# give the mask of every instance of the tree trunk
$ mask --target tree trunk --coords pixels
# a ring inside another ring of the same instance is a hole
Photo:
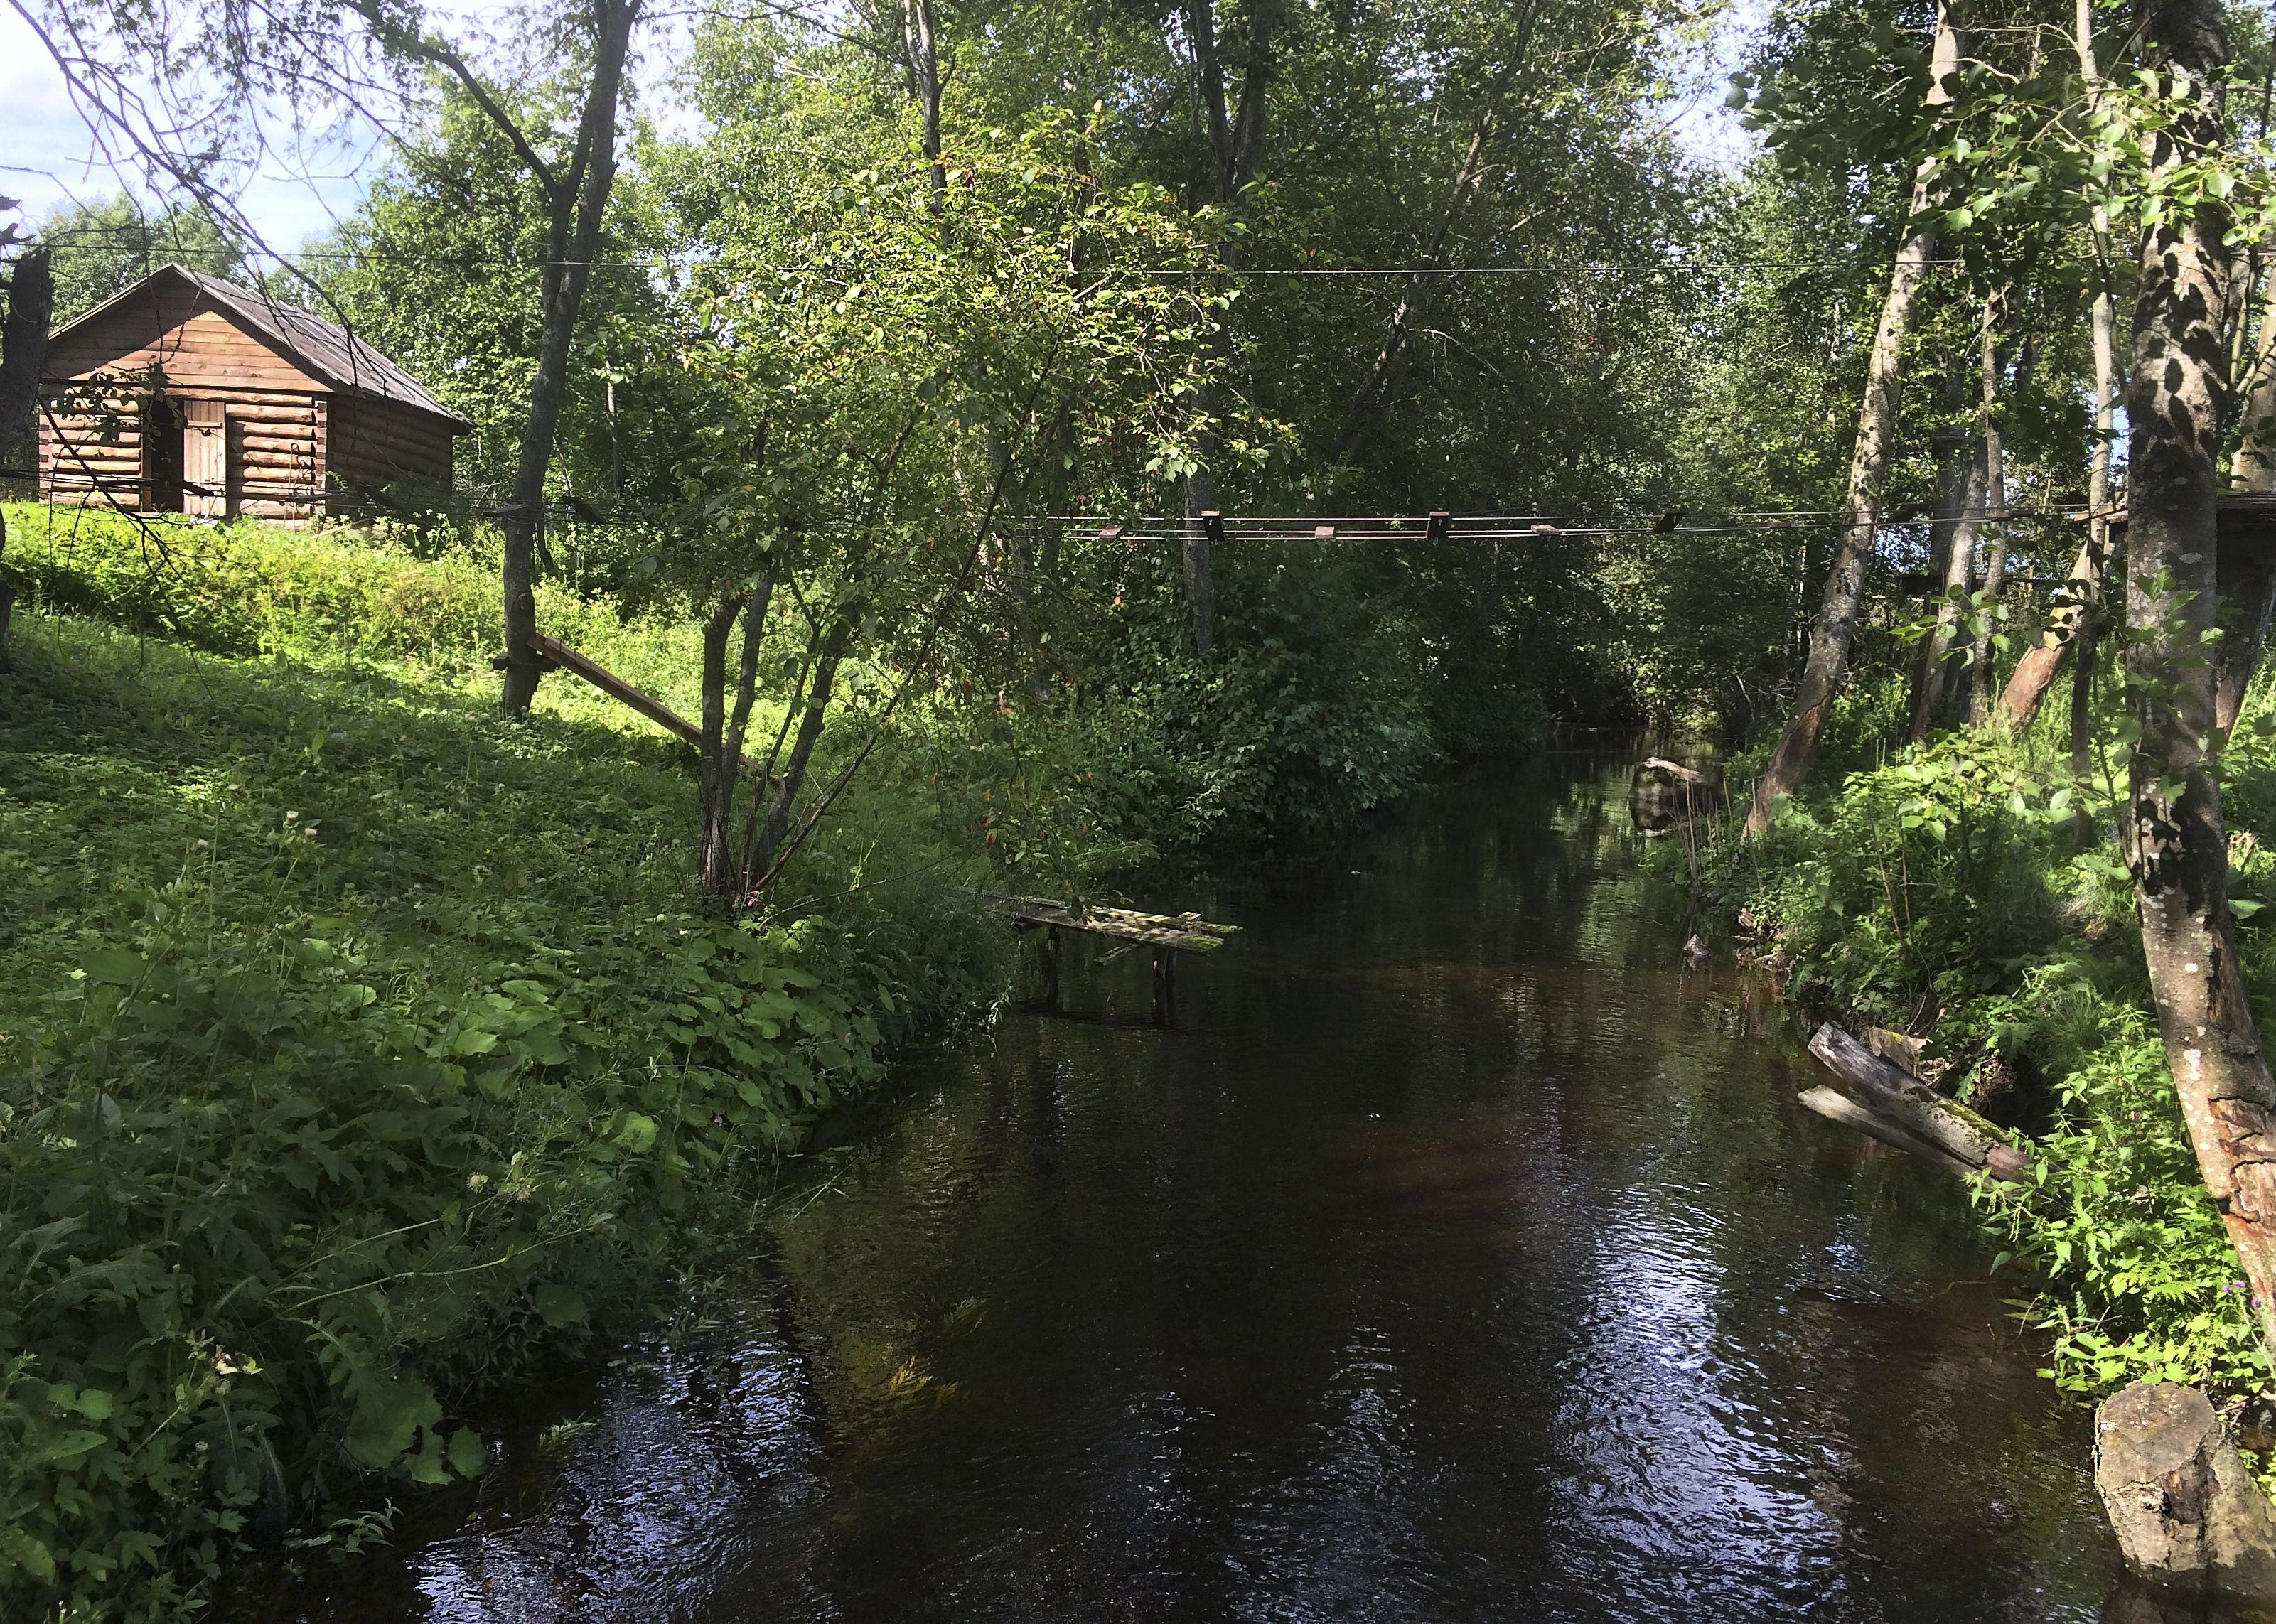
[[[1208,522],[1204,515],[1218,511],[1213,476],[1205,466],[1190,470],[1184,482],[1185,520],[1181,538],[1181,579],[1187,606],[1190,634],[1196,656],[1207,657],[1213,644],[1214,616],[1214,575]]]
[[[2003,429],[1998,415],[2000,371],[1998,356],[1998,299],[1986,299],[1983,312],[1981,373],[1983,405],[1984,512],[1988,544],[1983,593],[1967,679],[1969,722],[1979,726],[1989,719],[1997,635],[2007,558],[2007,510]],[[2019,383],[2029,376],[2029,353],[2019,367]]]
[[[1960,615],[1960,606],[1973,581],[1973,563],[1979,531],[1976,515],[1983,510],[1984,462],[1975,435],[1961,428],[1958,454],[1947,467],[1939,504],[1950,516],[1938,521],[1946,535],[1938,553],[1942,565],[1936,580],[1938,593],[1936,620],[1923,644],[1916,677],[1910,741],[1923,742],[1943,713],[1952,684],[1950,653]]]
[[[2140,736],[2132,755],[2127,841],[2136,884],[2146,963],[2169,1066],[2205,1182],[2243,1265],[2264,1339],[2276,1329],[2276,1092],[2246,998],[2227,894],[2227,851],[2215,763],[2205,749],[2212,722],[2212,670],[2197,653],[2212,624],[2216,597],[2217,464],[2224,387],[2223,301],[2229,287],[2227,210],[2209,197],[2178,209],[2145,239],[2135,316],[2130,391],[2129,617],[2136,638],[2128,653]],[[2219,0],[2165,0],[2147,15],[2152,64],[2193,79],[2211,102],[2187,102],[2152,150],[2154,165],[2170,174],[2221,142],[2219,91],[2228,53]]]
[[[2114,300],[2111,291],[2107,209],[2100,200],[2092,209],[2091,228],[2098,283],[2090,314],[2095,377],[2094,439],[2090,452],[2089,540],[2075,561],[2068,585],[2068,602],[2052,607],[2044,636],[2018,663],[2001,700],[2000,714],[2012,726],[2025,727],[2034,719],[2067,648],[2077,647],[2072,708],[2074,778],[2084,780],[2090,746],[2090,661],[2111,557],[2111,533],[2107,514],[2116,394]],[[2093,33],[2092,0],[2076,0],[2074,41],[2090,106],[2099,97],[2101,85]]]
[[[1211,146],[1216,200],[1237,223],[1247,218],[1247,189],[1261,176],[1267,150],[1267,104],[1274,0],[1250,0],[1250,36],[1237,109],[1229,108],[1211,0],[1186,0],[1185,22],[1193,49]],[[1214,573],[1209,536],[1198,516],[1218,506],[1214,474],[1219,444],[1215,424],[1206,423],[1197,436],[1195,465],[1185,480],[1186,523],[1181,550],[1181,572],[1195,652],[1206,656],[1214,642]],[[1199,391],[1195,409],[1204,420],[1214,418],[1218,403],[1215,388]],[[1237,239],[1228,239],[1222,254],[1228,268],[1238,262]],[[1214,341],[1220,360],[1227,351],[1222,326]]]
[[[40,378],[44,368],[48,336],[52,323],[54,292],[50,250],[43,246],[27,250],[17,259],[8,279],[8,301],[4,328],[0,328],[0,475],[35,476]]]
[[[699,861],[700,884],[709,896],[732,907],[743,888],[731,831],[737,781],[745,764],[742,752],[755,694],[759,652],[775,579],[771,570],[754,588],[725,596],[707,622],[702,639]],[[727,699],[725,651],[730,632],[740,617],[743,629],[738,679],[732,707]],[[765,784],[754,785],[754,797],[764,795]]]
[[[734,891],[735,869],[729,831],[735,785],[740,775],[740,763],[726,752],[726,648],[733,626],[744,606],[745,594],[729,595],[717,604],[705,624],[702,641],[700,727],[702,740],[699,792],[699,880],[704,892],[716,899],[727,899]]]
[[[910,66],[912,86],[922,112],[922,151],[929,163],[932,192],[931,205],[936,214],[945,216],[947,187],[946,170],[943,155],[941,120],[943,80],[940,70],[936,12],[931,0],[905,0],[905,39]]]
[[[1929,215],[1936,188],[1936,164],[1930,158],[1916,171],[1904,239],[1897,250],[1889,287],[1871,350],[1848,482],[1842,533],[1809,640],[1808,654],[1794,714],[1760,781],[1744,830],[1749,839],[1763,831],[1778,799],[1794,791],[1806,778],[1822,727],[1844,675],[1895,436],[1901,345],[1933,247]],[[1932,110],[1949,101],[1945,80],[1958,69],[1959,46],[1950,0],[1938,0],[1928,105]]]
[[[796,799],[803,788],[815,750],[823,730],[836,676],[856,629],[857,618],[852,612],[841,612],[834,618],[816,654],[797,731],[755,846],[747,866],[753,885],[769,872],[788,830]]]
[[[8,280],[8,300],[4,326],[0,326],[0,477],[20,474],[36,479],[40,385],[52,319],[54,290],[50,251],[42,246],[27,251],[18,258]],[[7,538],[4,516],[0,516],[0,672],[11,668],[11,638],[16,588],[7,575],[4,557]]]
[[[526,714],[542,676],[542,664],[528,644],[537,630],[534,593],[546,483],[566,389],[570,351],[616,171],[618,111],[627,52],[641,0],[596,0],[596,63],[579,131],[576,160],[555,178],[548,191],[551,216],[547,261],[541,285],[542,323],[539,352],[513,486],[504,514],[502,577],[505,641],[503,707],[509,717]]]
[[[2204,1392],[2178,1385],[2136,1382],[2102,1403],[2097,1410],[2095,1479],[2127,1567],[2137,1575],[2185,1594],[2276,1598],[2276,1518]]]

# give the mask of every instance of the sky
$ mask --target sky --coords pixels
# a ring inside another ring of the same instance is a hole
[[[116,172],[102,161],[55,65],[39,39],[12,8],[0,6],[0,194],[23,204],[22,217],[34,224],[60,204],[103,201],[133,186],[133,175]],[[244,210],[270,249],[288,254],[353,210],[368,179],[383,165],[387,151],[372,132],[341,150],[325,152],[297,176],[277,163],[253,180],[241,200]],[[1703,162],[1727,168],[1744,163],[1754,140],[1723,104],[1728,77],[1759,25],[1769,0],[1734,0],[1732,11],[1707,43],[1692,53],[1667,111],[1668,127],[1681,148]],[[505,9],[477,0],[446,0],[430,11],[475,27]],[[656,111],[661,99],[652,92],[642,103]]]

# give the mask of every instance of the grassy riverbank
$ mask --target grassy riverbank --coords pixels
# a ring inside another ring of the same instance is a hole
[[[440,1482],[481,1471],[486,1446],[455,1407],[554,1345],[659,1312],[747,1221],[776,1165],[823,1109],[875,1087],[899,1051],[984,1014],[1010,985],[1009,934],[975,916],[966,887],[1091,885],[1156,853],[1240,839],[1274,817],[1330,827],[1398,795],[1430,766],[1439,742],[1412,696],[1389,725],[1372,700],[1400,674],[1339,649],[1277,641],[1209,670],[1122,640],[1097,703],[912,707],[812,845],[772,914],[729,923],[695,905],[693,761],[682,747],[579,684],[553,679],[528,725],[500,722],[485,656],[498,637],[494,588],[481,559],[342,538],[177,527],[152,540],[116,520],[13,508],[5,563],[24,591],[0,737],[0,1596],[11,1615],[178,1617],[241,1539],[307,1526],[360,1480]],[[683,710],[693,710],[696,648],[687,628],[554,590],[540,605],[548,627]]]
[[[2271,1367],[2252,1325],[2235,1258],[2198,1172],[2165,1060],[2147,986],[2131,879],[2116,841],[2113,811],[2127,759],[2108,716],[2092,782],[2071,783],[2066,690],[2059,687],[2029,732],[1964,729],[1914,749],[1890,745],[1902,694],[1895,685],[1852,695],[1828,730],[1840,754],[1822,764],[1821,788],[1787,805],[1755,853],[1728,843],[1707,862],[1711,877],[1732,877],[1718,907],[1723,929],[1785,967],[1792,1001],[1931,1037],[1928,1058],[1946,1090],[2030,1135],[2037,1172],[2024,1188],[1987,1183],[1975,1197],[2026,1295],[2024,1312],[2051,1339],[2050,1375],[2068,1391],[2096,1397],[2138,1378],[2196,1383],[2233,1399],[2266,1389]],[[2265,732],[2247,725],[2229,746],[2223,773],[2243,970],[2264,1024],[2276,1006],[2276,865],[2264,844],[2276,830],[2276,753]]]

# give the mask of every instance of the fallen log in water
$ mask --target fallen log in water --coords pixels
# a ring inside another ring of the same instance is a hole
[[[1649,757],[1635,769],[1631,783],[1629,808],[1634,823],[1648,836],[1658,836],[1693,818],[1706,816],[1722,806],[1723,788],[1719,770],[1705,773],[1667,759]]]
[[[1838,1027],[1826,1022],[1811,1039],[1809,1048],[1850,1090],[1861,1106],[1913,1138],[1924,1141],[1952,1160],[2013,1182],[2027,1180],[2031,1165],[2029,1157],[2010,1145],[2001,1129],[1977,1113],[1936,1093],[1895,1065],[1878,1056]]]
[[[1934,1144],[1910,1133],[1829,1087],[1820,1085],[1805,1090],[1799,1097],[1800,1103],[1822,1117],[1857,1130],[1894,1148],[1964,1172],[1974,1169]]]

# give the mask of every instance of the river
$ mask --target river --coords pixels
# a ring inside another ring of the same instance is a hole
[[[316,1571],[282,1615],[316,1621],[787,1620],[2037,1620],[2097,1618],[2114,1563],[2088,1474],[2088,1418],[2041,1379],[1955,1180],[1820,1123],[1793,1098],[1811,1067],[1779,1012],[1725,962],[1687,971],[1625,816],[1623,763],[1563,755],[1437,789],[1331,861],[1144,899],[1242,924],[1236,945],[1182,971],[1175,1029],[1151,1026],[1144,954],[1101,967],[1070,951],[1063,1013],[1012,1013],[987,1041],[923,1072],[881,1127],[818,1168],[714,1324],[627,1350],[605,1370],[542,1390],[479,1491],[429,1505],[387,1556]]]

